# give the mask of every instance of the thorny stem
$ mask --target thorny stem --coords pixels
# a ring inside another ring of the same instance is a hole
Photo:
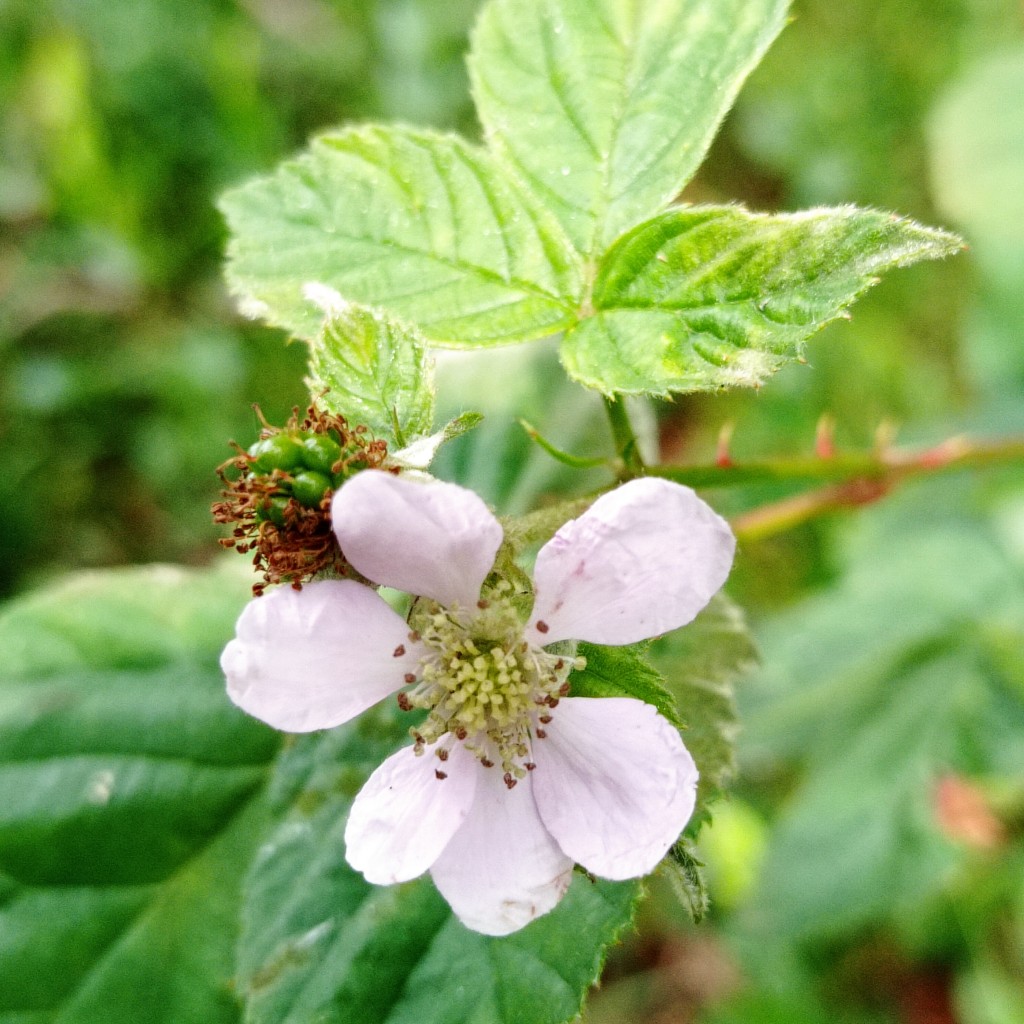
[[[882,498],[903,481],[916,476],[1024,462],[1024,439],[1011,439],[990,443],[977,443],[962,437],[953,437],[933,447],[920,451],[877,449],[871,452],[845,453],[737,464],[722,457],[715,465],[690,467],[674,466],[649,466],[646,473],[696,487],[707,488],[736,486],[758,482],[807,480],[826,484],[821,487],[780,500],[735,517],[731,524],[738,538],[746,541],[759,540],[787,530],[825,514],[866,504]]]
[[[644,474],[646,471],[632,424],[623,399],[615,399],[604,395],[603,400],[609,420],[617,454],[621,462],[620,480],[626,481]]]

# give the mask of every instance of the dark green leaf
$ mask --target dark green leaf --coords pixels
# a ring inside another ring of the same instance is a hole
[[[276,735],[228,703],[215,656],[248,591],[242,576],[161,569],[83,575],[11,605],[0,617],[0,661],[6,666],[0,688],[0,1020],[54,1024],[232,1024],[240,1018],[231,986],[241,878],[254,850],[263,816],[260,798],[267,765],[279,744]]]
[[[575,1018],[588,987],[596,981],[607,947],[630,920],[638,884],[597,882],[578,875],[560,906],[521,931],[497,940],[464,929],[427,878],[395,887],[371,887],[345,863],[343,837],[347,811],[364,778],[398,743],[401,730],[387,713],[381,712],[324,736],[299,739],[279,764],[274,797],[284,816],[265,845],[248,880],[240,955],[240,985],[248,1004],[248,1024],[304,1024],[312,1020],[337,1024],[461,1024],[470,1020],[498,1024],[560,1024]]]

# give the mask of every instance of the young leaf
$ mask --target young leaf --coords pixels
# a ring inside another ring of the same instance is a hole
[[[427,433],[432,425],[434,398],[432,368],[423,339],[415,329],[369,308],[345,302],[340,299],[329,304],[323,326],[311,345],[309,387],[316,400],[330,411],[344,416],[353,424],[366,425],[376,437],[385,438],[393,449]]]
[[[742,83],[785,23],[787,0],[496,0],[483,10],[473,38],[470,65],[475,100],[490,145],[511,164],[556,213],[576,247],[586,256],[595,256],[636,223],[657,213],[678,194],[697,168]]]
[[[304,295],[304,286],[312,282],[333,289],[345,299],[385,309],[417,325],[432,343],[456,346],[484,346],[541,337],[565,327],[581,290],[579,262],[557,224],[487,153],[455,137],[411,129],[368,126],[322,135],[299,157],[281,165],[274,174],[254,180],[226,194],[220,202],[233,236],[228,248],[230,285],[252,312],[305,338],[316,337],[323,315]]]
[[[236,1024],[240,1014],[231,990],[241,877],[254,852],[264,814],[260,797],[268,763],[278,748],[278,736],[227,703],[215,657],[222,638],[210,631],[228,629],[248,591],[243,578],[160,569],[88,574],[16,602],[0,618],[0,661],[5,665],[0,715],[0,1019],[81,1024],[182,1024]]]
[[[754,214],[738,207],[684,207],[668,211],[629,232],[605,255],[592,295],[597,314],[585,319],[564,339],[562,359],[571,377],[607,393],[668,394],[737,385],[755,386],[789,360],[798,357],[807,338],[838,317],[888,269],[951,254],[963,246],[957,237],[883,212],[846,207],[779,215]]]
[[[385,711],[319,737],[302,737],[280,760],[275,778],[274,798],[281,824],[269,838],[248,879],[239,957],[241,995],[246,999],[248,1024],[299,1024],[322,1019],[345,1024],[458,1024],[469,1019],[504,1024],[561,1024],[576,1018],[587,989],[596,981],[607,947],[631,918],[638,883],[593,882],[579,874],[559,907],[519,932],[496,940],[467,930],[454,917],[428,878],[392,887],[370,886],[345,862],[343,836],[348,807],[369,771],[403,740],[401,725]]]

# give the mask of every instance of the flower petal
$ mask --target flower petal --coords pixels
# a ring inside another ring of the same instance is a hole
[[[409,640],[407,624],[371,588],[353,581],[322,581],[306,584],[300,592],[284,586],[252,600],[244,609],[236,625],[236,636],[225,648],[220,659],[231,700],[250,714],[279,729],[295,733],[330,728],[351,719],[405,684],[404,674],[415,671],[423,649]]]
[[[479,767],[476,797],[469,815],[430,870],[435,883],[462,923],[475,931],[496,936],[512,933],[555,907],[571,882],[573,864],[549,835],[537,812],[529,774],[509,791],[498,769]]]
[[[684,828],[694,809],[698,771],[677,730],[650,705],[632,698],[568,698],[560,701],[544,738],[534,740],[533,754],[537,767],[533,773],[534,791],[541,818],[564,852],[593,873],[613,880],[645,875],[655,867]]]
[[[599,498],[582,516],[563,525],[538,554],[534,577],[536,598],[527,637],[543,645],[566,638],[621,646],[664,633],[690,622],[727,580],[736,543],[728,524],[690,489],[662,479],[644,477],[625,484]]]
[[[346,860],[372,884],[392,884],[416,878],[430,868],[465,818],[473,801],[478,775],[476,758],[457,743],[444,764],[429,752],[416,757],[412,747],[406,747],[384,761],[371,775],[353,803],[345,830]],[[446,778],[438,778],[437,771],[444,771]]]
[[[503,537],[503,529],[482,500],[475,493],[457,485],[435,480],[417,480],[380,471],[367,471],[354,476],[337,492],[332,505],[333,527],[346,558],[360,572],[372,581],[433,599],[446,606],[457,603],[471,608],[479,598],[481,585],[492,566]]]

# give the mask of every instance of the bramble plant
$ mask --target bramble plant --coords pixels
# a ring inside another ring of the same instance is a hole
[[[75,632],[58,592],[0,630],[25,639],[21,671],[52,670],[52,705],[82,728],[79,785],[91,805],[71,843],[87,847],[158,789],[171,823],[143,820],[161,855],[136,862],[99,842],[100,856],[76,865],[76,885],[106,885],[91,952],[139,915],[119,962],[81,991],[72,1021],[94,1020],[132,984],[156,934],[173,918],[188,968],[161,998],[184,1020],[256,1023],[564,1024],[576,1018],[610,948],[633,920],[649,874],[667,875],[688,914],[699,921],[709,902],[693,842],[731,778],[736,715],[730,686],[753,660],[743,616],[722,591],[740,543],[832,509],[876,499],[904,477],[990,457],[963,442],[906,457],[881,443],[872,455],[834,458],[824,430],[817,454],[792,472],[825,487],[727,522],[690,488],[771,477],[777,465],[734,465],[725,444],[712,467],[660,462],[629,403],[764,384],[889,270],[960,251],[958,237],[885,211],[844,206],[778,214],[680,200],[745,79],[787,22],[787,0],[487,0],[472,35],[468,67],[484,141],[399,125],[358,125],[320,134],[300,156],[222,196],[229,231],[227,278],[244,314],[285,329],[308,346],[308,409],[250,439],[219,469],[225,489],[213,515],[259,572],[241,614],[223,578],[138,574],[131,609],[101,581],[78,582],[96,640],[43,655],[32,637]],[[609,455],[567,454],[524,423],[539,447],[571,469],[598,471],[569,496],[502,519],[473,490],[431,473],[440,454],[481,419],[471,408],[449,422],[435,414],[438,350],[490,350],[556,336],[567,380],[596,394],[609,422]],[[45,855],[52,834],[43,826],[20,833],[11,857],[52,910],[67,883]],[[121,801],[88,761],[106,729],[141,779]],[[61,704],[61,671],[96,670],[96,692],[117,720]],[[179,767],[187,758],[204,765],[201,789]],[[233,707],[209,685],[223,675]],[[28,735],[26,759],[49,741]]]
[[[714,777],[728,764],[696,764],[679,738],[694,717],[721,734],[725,725],[678,704],[645,657],[643,641],[691,622],[728,576],[734,542],[728,526],[682,484],[648,477],[624,398],[759,385],[891,268],[956,252],[959,239],[888,213],[846,207],[777,215],[677,202],[741,84],[786,21],[786,2],[494,0],[483,8],[473,34],[469,67],[485,143],[399,126],[357,126],[322,135],[300,156],[222,198],[230,229],[228,279],[246,311],[308,342],[312,406],[367,430],[397,456],[344,480],[326,466],[315,506],[330,521],[339,554],[326,577],[320,562],[247,607],[221,660],[233,701],[278,729],[299,733],[340,726],[398,691],[398,714],[378,712],[359,727],[387,755],[408,716],[411,744],[386,757],[357,795],[330,795],[330,836],[316,852],[323,891],[301,894],[280,877],[306,878],[306,849],[273,852],[252,869],[240,980],[257,1020],[283,1021],[297,985],[310,999],[315,986],[354,1019],[370,1019],[361,962],[373,950],[375,978],[396,962],[398,1006],[424,1020],[468,1019],[470,1006],[495,1006],[498,1018],[550,1023],[572,1018],[639,894],[636,882],[667,856],[689,906],[703,906],[699,871],[685,845],[708,812],[696,790],[698,774]],[[487,349],[557,334],[568,377],[603,394],[619,461],[601,496],[538,512],[528,540],[543,541],[532,580],[523,571],[524,533],[513,520],[503,527],[473,493],[404,464],[399,452],[433,429],[432,348]],[[272,467],[282,498],[260,498],[256,531],[264,545],[307,508],[298,438],[294,462]],[[377,885],[408,883],[427,872],[456,917],[447,925],[429,883],[368,889],[352,868]],[[241,472],[266,472],[264,446],[290,435],[274,434],[237,460]],[[330,733],[300,756],[327,763],[345,756]],[[346,963],[330,968],[344,922],[366,917],[373,921],[345,939]],[[379,583],[412,595],[394,610],[372,589]],[[506,964],[477,975],[465,963]],[[607,882],[573,876],[574,863]]]

